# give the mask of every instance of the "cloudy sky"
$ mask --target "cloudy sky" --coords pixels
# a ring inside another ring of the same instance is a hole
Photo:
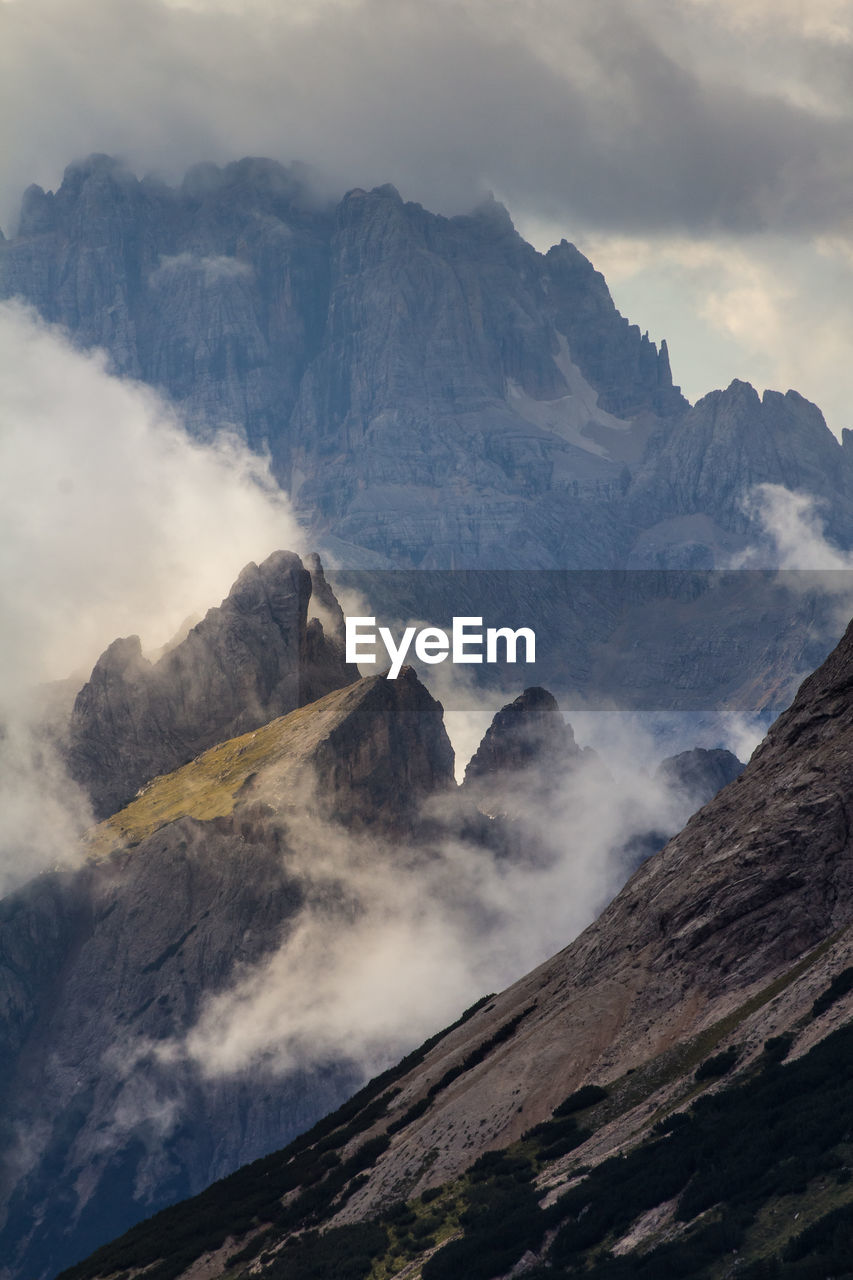
[[[656,339],[668,338],[676,377],[692,399],[738,375],[760,386],[794,387],[820,403],[836,432],[850,422],[850,344],[853,337],[853,126],[853,0],[520,0],[0,0],[0,115],[7,133],[0,148],[0,216],[8,232],[21,191],[31,180],[54,188],[68,160],[96,150],[122,154],[136,168],[176,176],[191,162],[253,154],[308,161],[326,174],[331,190],[392,180],[405,195],[443,212],[463,212],[488,189],[505,201],[523,233],[542,249],[564,235],[588,252],[607,277],[619,307]]]

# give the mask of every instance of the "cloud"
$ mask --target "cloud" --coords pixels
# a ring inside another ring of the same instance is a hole
[[[5,721],[0,728],[0,896],[47,868],[70,865],[83,860],[78,837],[94,821],[87,796],[68,777],[63,761],[54,744],[34,727],[26,716],[7,712]]]
[[[853,552],[841,549],[827,539],[821,502],[809,494],[793,491],[775,483],[754,486],[742,504],[759,532],[757,541],[734,559],[731,567],[743,569],[778,569],[778,583],[795,598],[809,602],[809,630],[812,639],[825,643],[827,653],[844,632],[853,612]],[[811,672],[808,668],[790,672],[789,683],[794,687]],[[732,733],[736,736],[737,726],[732,724]]]
[[[645,240],[652,253],[643,271],[617,288],[618,305],[669,344],[675,375],[692,399],[738,375],[760,386],[794,386],[823,406],[835,430],[847,424],[851,221],[853,186],[853,22],[847,0],[798,1],[670,0],[579,0],[569,6],[557,0],[436,0],[431,5],[395,0],[123,0],[5,0],[0,6],[0,108],[11,122],[0,164],[0,224],[14,226],[21,192],[31,181],[55,189],[66,163],[97,150],[121,156],[139,172],[151,170],[175,181],[198,160],[228,161],[250,153],[310,163],[320,194],[338,197],[346,188],[395,182],[405,196],[446,214],[465,212],[489,189],[505,200],[522,231],[543,249],[566,235],[588,250],[610,281],[612,259],[604,240]],[[697,241],[703,261],[688,252]]]
[[[652,758],[648,739],[622,729],[617,782],[594,756],[564,774],[548,797],[522,780],[502,789],[509,811],[524,814],[511,842],[514,852],[497,852],[480,838],[465,836],[455,795],[429,804],[430,836],[405,843],[345,831],[307,816],[288,814],[283,856],[289,874],[298,878],[307,904],[277,951],[259,965],[245,970],[230,989],[209,999],[186,1039],[157,1047],[158,1056],[170,1062],[187,1057],[207,1076],[232,1075],[255,1065],[277,1074],[347,1059],[368,1076],[450,1019],[484,992],[501,989],[565,945],[593,919],[626,877],[625,848],[634,837],[652,830],[676,831],[688,814],[684,800],[636,765]]]
[[[0,304],[0,632],[3,638],[0,704],[23,685],[87,670],[104,647],[118,635],[141,632],[144,645],[152,647],[168,640],[187,616],[221,600],[246,562],[259,561],[277,548],[295,548],[302,540],[286,499],[270,479],[265,464],[227,436],[208,446],[192,442],[167,404],[152,391],[111,375],[102,353],[82,354],[57,330],[44,326],[31,311],[15,303]]]
[[[186,273],[199,273],[207,286],[223,280],[252,277],[253,269],[250,264],[236,258],[223,255],[212,255],[200,256],[186,251],[175,255],[162,256],[157,267],[148,278],[149,287],[156,287],[166,279],[175,274]]]
[[[829,590],[836,588],[849,592],[850,582],[848,577],[834,575],[834,571],[843,571],[846,576],[853,567],[853,553],[841,550],[827,540],[819,502],[811,495],[789,490],[778,484],[762,484],[752,488],[744,505],[746,512],[763,532],[769,545],[767,549],[757,548],[750,549],[738,558],[737,567],[777,567],[783,570],[809,570],[809,585],[819,583]]]
[[[520,213],[537,211],[607,227],[834,227],[849,207],[851,139],[845,75],[851,53],[843,12],[825,5],[823,22],[798,20],[792,7],[781,24],[755,5],[749,42],[733,5],[646,3],[641,9],[625,0],[582,0],[570,7],[547,0],[526,3],[443,0],[425,7],[408,0],[276,5],[268,3],[165,3],[161,0],[8,0],[3,6],[3,83],[14,115],[3,182],[6,189],[34,180],[53,185],[65,162],[96,149],[125,154],[133,164],[175,171],[201,158],[233,158],[251,151],[318,164],[339,187],[396,181],[406,195],[456,212],[492,186]]]
[[[15,303],[0,303],[0,815],[0,891],[40,870],[79,855],[75,835],[92,820],[87,802],[66,777],[54,743],[33,727],[51,691],[32,700],[29,691],[37,682],[77,675],[81,684],[98,655],[116,636],[139,632],[149,648],[167,641],[187,617],[221,599],[246,562],[260,560],[277,548],[298,548],[301,540],[286,499],[271,481],[264,463],[227,436],[208,446],[192,442],[168,406],[150,390],[111,375],[102,353],[81,354],[60,331],[44,326],[32,311]]]

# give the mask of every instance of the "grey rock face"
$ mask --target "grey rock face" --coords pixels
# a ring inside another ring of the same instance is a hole
[[[664,786],[669,793],[672,819],[667,829],[657,829],[639,833],[628,842],[621,851],[621,859],[626,879],[647,859],[660,850],[691,816],[709,802],[726,786],[740,776],[746,766],[732,752],[722,749],[693,748],[663,760],[655,772],[655,780]]]
[[[466,216],[444,218],[403,200],[392,186],[350,191],[337,205],[318,203],[302,171],[259,159],[193,168],[178,189],[135,177],[106,155],[71,164],[57,193],[27,189],[17,236],[0,243],[0,297],[22,296],[49,321],[64,324],[82,346],[104,346],[118,372],[143,379],[171,397],[198,435],[229,427],[272,455],[278,480],[291,492],[300,514],[343,563],[430,567],[710,567],[738,551],[754,530],[741,506],[751,485],[782,483],[825,500],[830,532],[848,546],[853,539],[853,456],[836,443],[816,409],[794,393],[757,395],[741,382],[704,398],[692,411],[673,383],[665,342],[659,348],[617,312],[602,275],[566,240],[542,255],[520,239],[503,207],[490,200]]]
[[[695,748],[664,759],[656,772],[656,776],[669,788],[684,794],[693,811],[708,803],[715,795],[743,772],[745,765],[730,750]]]
[[[344,1219],[367,1218],[393,1199],[459,1176],[481,1152],[511,1144],[583,1083],[622,1084],[626,1075],[657,1059],[668,1071],[648,1071],[648,1084],[615,1132],[601,1131],[576,1153],[579,1163],[595,1163],[628,1147],[664,1103],[672,1107],[684,1099],[694,1066],[682,1076],[685,1049],[698,1047],[694,1036],[716,1034],[720,1048],[736,1043],[745,1064],[756,1065],[767,1037],[789,1031],[808,1047],[839,1023],[837,1016],[813,1026],[812,1002],[850,962],[850,930],[853,919],[853,813],[853,625],[823,666],[803,683],[791,707],[777,720],[738,778],[701,809],[656,856],[646,861],[600,916],[573,943],[497,997],[444,1040],[411,1073],[398,1079],[400,1113],[426,1095],[430,1084],[515,1017],[524,1017],[521,1029],[399,1131],[373,1166],[369,1182],[346,1207]]]
[[[648,514],[656,511],[660,523],[657,531],[648,529],[631,550],[631,563],[636,567],[711,567],[718,556],[736,548],[725,534],[757,536],[744,502],[754,485],[770,483],[816,497],[830,536],[847,547],[853,537],[853,473],[850,452],[841,448],[816,407],[792,390],[782,394],[767,390],[761,398],[749,384],[735,380],[725,391],[715,391],[704,397],[688,413],[655,433],[628,492],[626,501],[639,522],[649,525]],[[702,515],[706,523],[689,528],[683,519]]]
[[[29,889],[7,901],[2,972],[3,987],[27,985],[27,1021],[3,1025],[4,1038],[18,1049],[4,1059],[4,1127],[0,1168],[0,1274],[46,1278],[99,1244],[117,1223],[126,1226],[177,1196],[205,1184],[212,1168],[224,1174],[241,1161],[262,1154],[270,1133],[293,1134],[346,1094],[357,1078],[344,1059],[324,1073],[272,1083],[263,1077],[206,1080],[190,1062],[159,1063],[155,1048],[191,1025],[206,997],[227,986],[239,964],[257,962],[279,942],[300,908],[303,888],[286,870],[271,830],[243,820],[206,824],[184,820],[150,838],[131,854],[78,876],[73,888],[78,910],[55,947],[54,964],[46,965],[37,928],[45,893]]]
[[[206,1074],[204,1063],[182,1052],[160,1055],[158,1048],[179,1046],[209,998],[232,987],[245,971],[287,943],[310,899],[321,893],[332,928],[335,904],[342,929],[357,909],[342,877],[336,904],[329,900],[329,880],[315,881],[294,852],[294,826],[323,853],[325,840],[341,841],[339,823],[380,829],[391,852],[415,820],[420,801],[453,785],[453,752],[443,726],[441,708],[407,668],[394,683],[377,676],[333,692],[317,703],[267,727],[270,754],[254,762],[219,817],[203,821],[193,812],[201,783],[222,787],[222,749],[192,764],[198,786],[177,787],[182,814],[144,835],[133,805],[123,813],[129,847],[110,826],[99,830],[113,854],[96,858],[74,876],[44,876],[0,904],[0,1041],[4,1064],[0,1088],[0,1277],[45,1280],[133,1222],[289,1140],[349,1095],[362,1078],[345,1045],[307,1066],[283,1071],[258,1060],[251,1067]],[[305,824],[317,814],[306,801],[305,770],[315,775],[325,823]],[[175,786],[172,775],[154,781],[136,808]]]
[[[502,774],[537,767],[547,770],[566,766],[582,754],[575,742],[572,730],[562,719],[556,700],[546,689],[531,687],[496,714],[478,749],[466,768],[465,783],[470,784],[481,779],[498,777]]]
[[[171,771],[221,740],[243,733],[358,678],[358,672],[345,664],[337,614],[333,612],[319,560],[309,572],[295,554],[278,551],[259,566],[251,564],[242,571],[227,598],[190,632],[186,639],[152,664],[143,656],[138,636],[114,641],[99,659],[88,682],[77,696],[70,721],[68,755],[71,775],[88,789],[98,816],[105,816],[126,803],[143,783],[157,774]],[[313,578],[331,624],[328,638],[319,617],[307,621]]]
[[[256,447],[270,447],[281,483],[291,491],[301,512],[341,548],[365,547],[400,565],[612,563],[622,532],[612,510],[626,484],[624,456],[639,456],[649,424],[632,425],[633,416],[678,413],[685,403],[671,383],[668,359],[617,313],[603,280],[577,251],[565,244],[543,258],[519,237],[504,209],[491,201],[467,217],[441,218],[402,200],[392,187],[350,192],[336,208],[316,206],[298,172],[259,159],[192,170],[178,190],[135,178],[109,157],[95,156],[69,167],[56,194],[28,189],[17,236],[0,247],[0,297],[22,295],[48,320],[65,324],[83,346],[105,346],[119,372],[144,379],[172,397],[201,435],[230,425]]]

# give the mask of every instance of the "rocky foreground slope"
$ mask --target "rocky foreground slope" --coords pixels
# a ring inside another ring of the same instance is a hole
[[[853,873],[853,625],[830,657],[805,683],[743,772],[638,871],[597,921],[563,952],[429,1042],[296,1144],[139,1228],[68,1274],[75,1279],[120,1274],[163,1280],[179,1276],[361,1277],[422,1276],[429,1280],[525,1273],[539,1277],[684,1277],[841,1275],[850,1255],[853,1194],[850,1189]],[[324,1236],[293,1232],[332,1224]]]

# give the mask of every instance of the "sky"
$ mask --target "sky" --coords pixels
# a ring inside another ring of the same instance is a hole
[[[542,250],[564,236],[584,250],[605,274],[619,308],[656,340],[667,338],[675,376],[691,400],[738,377],[785,391],[791,386],[821,405],[834,431],[853,424],[849,351],[853,335],[853,0],[543,0],[122,0],[0,0],[0,223],[10,232],[22,190],[32,181],[55,189],[67,162],[97,150],[119,155],[136,170],[176,179],[191,163],[259,154],[313,165],[330,194],[392,180],[405,196],[442,213],[466,212],[489,190],[505,202],[521,232]]]

